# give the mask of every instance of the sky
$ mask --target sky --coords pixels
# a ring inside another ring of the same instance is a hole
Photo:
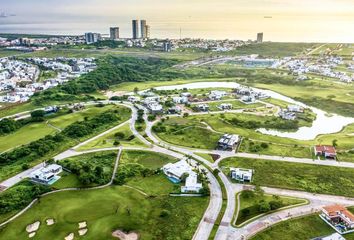
[[[257,32],[264,32],[264,37],[266,41],[317,42],[354,42],[354,0],[233,0],[59,0],[0,0],[0,13],[14,14],[17,16],[0,17],[0,32],[25,33],[74,34],[82,34],[87,31],[93,31],[108,33],[110,26],[120,26],[122,37],[131,37],[131,19],[146,19],[151,27],[151,36],[161,38],[179,38],[181,29],[182,37],[225,39],[254,39]],[[273,18],[263,18],[269,15]]]

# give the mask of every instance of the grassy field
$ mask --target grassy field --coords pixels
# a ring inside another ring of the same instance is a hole
[[[354,183],[354,169],[305,164],[264,160],[260,160],[240,158],[230,158],[221,162],[220,165],[225,173],[229,176],[229,167],[238,167],[250,169],[254,169],[255,173],[253,177],[253,184],[279,188],[299,190],[310,192],[354,197],[354,189],[351,187]]]
[[[120,162],[121,164],[132,163],[137,163],[142,165],[148,168],[153,169],[161,168],[164,165],[170,162],[176,162],[177,160],[167,155],[160,154],[155,152],[146,151],[130,150],[125,150],[127,151],[123,151]]]
[[[212,163],[214,162],[214,161],[213,157],[209,154],[205,153],[194,153],[197,155],[204,158],[205,159]]]
[[[202,124],[198,121],[191,121],[184,118],[171,118],[163,123],[166,128],[165,132],[156,133],[158,137],[167,142],[173,144],[192,148],[209,149],[215,149],[217,142],[220,138],[222,134],[214,133],[209,130]]]
[[[265,155],[282,156],[304,158],[312,158],[312,153],[311,149],[313,149],[309,146],[307,147],[295,145],[290,145],[280,144],[268,143],[265,145],[258,141],[246,139],[244,139],[239,149],[239,152],[254,153]]]
[[[130,139],[133,135],[133,134],[130,129],[129,124],[130,123],[126,123],[125,125],[112,132],[102,136],[99,138],[84,145],[77,149],[80,151],[82,151],[90,149],[97,149],[102,148],[113,147],[115,146],[114,144],[116,141],[120,143],[116,146],[132,146],[142,147],[147,146],[137,138],[134,135],[134,138],[130,140]],[[124,134],[124,137],[122,138],[115,136],[118,132],[119,135],[119,133]]]
[[[259,205],[262,201],[268,203],[268,204],[273,201],[277,201],[280,203],[279,207],[283,208],[298,204],[305,203],[305,200],[294,198],[287,197],[283,196],[263,194],[264,195],[253,193],[251,196],[244,191],[239,194],[240,204],[236,210],[240,212],[236,221],[236,225],[239,225],[247,221],[260,215],[269,214],[277,210],[271,210],[264,212],[260,212]]]
[[[251,238],[253,240],[271,240],[275,239],[290,240],[296,239],[301,240],[306,240],[316,238],[316,237],[327,236],[335,232],[332,228],[325,223],[317,214],[312,215],[299,218],[282,222],[267,229]],[[354,233],[344,235],[345,239],[350,240],[354,240]]]
[[[0,136],[0,153],[16,147],[27,144],[31,142],[39,139],[47,135],[52,134],[58,132],[58,130],[52,127],[45,122],[38,123],[29,124],[10,134],[2,136]],[[90,107],[82,111],[63,115],[50,119],[48,123],[58,128],[62,129],[71,124],[77,121],[82,121],[86,117],[90,118],[98,115],[106,111],[116,109],[120,109],[122,108],[112,105],[108,105],[103,107]]]
[[[92,187],[108,183],[112,175],[117,153],[116,151],[103,151],[105,152],[100,152],[85,154],[69,158],[59,161],[59,164],[64,164],[63,167],[67,166],[62,162],[71,163],[79,163],[83,165],[91,165],[95,167],[102,167],[103,174],[105,177],[101,179],[103,182],[97,183],[83,184],[80,180],[79,176],[75,174],[64,171],[61,175],[60,179],[51,186],[56,189],[71,188],[75,187],[79,188],[84,187]]]

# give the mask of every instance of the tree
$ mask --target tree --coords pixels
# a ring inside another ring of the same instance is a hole
[[[247,208],[241,210],[241,215],[242,217],[246,217],[249,216],[250,212],[251,211]]]
[[[334,139],[332,142],[332,146],[335,147],[337,147],[338,146],[337,141],[337,139]]]
[[[268,212],[271,210],[270,204],[267,202],[263,200],[262,199],[259,203],[259,211],[263,213]]]
[[[45,120],[43,119],[46,113],[44,110],[36,110],[31,112],[31,117],[33,121],[41,121]]]
[[[115,137],[119,139],[124,139],[125,135],[123,132],[117,132],[116,134],[115,132]]]
[[[135,87],[134,89],[134,93],[138,93],[139,90],[138,87]]]
[[[282,201],[278,200],[276,201],[270,201],[269,204],[271,210],[275,210],[281,208],[283,205]]]

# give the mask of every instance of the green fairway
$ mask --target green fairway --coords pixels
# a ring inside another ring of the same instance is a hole
[[[207,103],[210,111],[220,111],[222,110],[218,107],[223,103],[228,104],[232,104],[232,108],[233,110],[240,109],[245,109],[258,108],[263,106],[265,105],[261,103],[247,104],[246,104],[238,100],[232,100],[228,101],[219,101],[209,102]],[[198,105],[197,103],[195,104],[191,104],[191,108]]]
[[[259,216],[261,216],[272,213],[283,208],[287,207],[291,207],[291,205],[305,204],[307,202],[301,199],[293,198],[283,196],[273,195],[258,193],[251,191],[243,191],[240,193],[238,193],[236,197],[239,197],[240,201],[240,206],[238,206],[236,211],[238,211],[238,217],[236,221],[236,225],[239,225],[253,218],[255,219]]]
[[[136,137],[133,134],[130,129],[130,127],[129,123],[126,123],[125,125],[112,132],[102,136],[99,138],[84,145],[77,149],[80,151],[82,151],[90,149],[95,149],[111,147],[120,146],[127,146],[148,147]],[[122,137],[118,137],[117,133],[118,134],[122,134]]]
[[[253,240],[272,240],[276,239],[289,240],[293,240],[295,239],[300,240],[304,240],[313,239],[317,237],[322,237],[327,236],[336,232],[328,225],[316,214],[281,222],[273,226],[258,234],[251,238]],[[345,239],[350,240],[354,240],[354,233],[344,235]]]
[[[42,224],[36,234],[36,239],[64,239],[65,236],[72,232],[78,238],[78,223],[82,221],[87,221],[88,231],[84,239],[114,239],[110,234],[115,230],[120,229],[124,231],[136,231],[142,239],[190,239],[194,233],[208,203],[208,198],[176,198],[160,195],[154,198],[148,198],[136,190],[116,186],[99,190],[85,191],[63,192],[57,193],[41,198],[40,202],[17,219],[0,230],[0,238],[10,240],[27,239],[28,235],[25,231],[25,227],[29,224],[39,220]],[[54,218],[56,223],[51,226],[46,226],[45,220],[49,218]],[[161,216],[160,215],[163,210],[169,214]],[[160,183],[154,181],[150,184],[160,185]]]
[[[82,121],[86,117],[90,118],[94,116],[98,115],[108,110],[116,109],[121,110],[125,108],[113,105],[108,105],[103,107],[96,107],[92,106],[87,108],[82,111],[72,113],[63,115],[53,118],[48,121],[49,125],[46,122],[34,123],[29,124],[10,134],[2,136],[0,136],[0,152],[7,151],[18,146],[27,144],[31,142],[39,139],[47,135],[52,134],[59,131],[53,127],[61,129],[63,129],[69,125],[77,121]],[[50,126],[53,125],[54,127]]]
[[[229,167],[237,167],[249,169],[253,169],[255,173],[253,177],[252,184],[279,188],[299,190],[310,192],[345,196],[354,197],[354,190],[352,187],[354,184],[354,169],[337,167],[322,166],[307,164],[285,162],[242,158],[230,158],[220,162],[220,167],[222,167],[225,174],[229,175]]]

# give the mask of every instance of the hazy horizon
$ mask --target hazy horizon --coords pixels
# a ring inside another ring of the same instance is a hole
[[[80,35],[88,31],[100,32],[108,35],[109,27],[114,26],[120,27],[122,37],[131,37],[131,19],[146,19],[151,27],[151,38],[179,38],[181,28],[183,37],[218,39],[256,39],[256,32],[264,32],[264,41],[301,42],[354,42],[354,0],[321,0],[321,2],[314,0],[298,0],[297,2],[288,0],[233,0],[221,0],[217,1],[207,0],[196,0],[192,1],[182,0],[168,2],[160,0],[132,0],[128,2],[120,0],[77,0],[73,1],[65,0],[60,1],[48,0],[44,1],[38,0],[0,0],[0,13],[14,14],[17,16],[0,17],[0,33],[73,34]],[[265,16],[272,16],[272,18],[265,18]]]

